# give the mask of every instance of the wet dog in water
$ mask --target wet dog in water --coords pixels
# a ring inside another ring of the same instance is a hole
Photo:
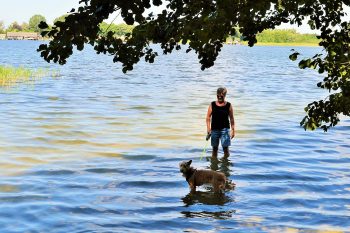
[[[200,186],[204,184],[210,184],[213,186],[214,192],[218,193],[225,190],[225,188],[233,188],[233,184],[229,184],[226,177],[224,173],[211,170],[198,170],[192,167],[191,166],[192,160],[188,160],[190,161],[184,161],[179,164],[180,170],[180,171],[186,179],[190,187],[192,193],[196,191],[196,186]]]

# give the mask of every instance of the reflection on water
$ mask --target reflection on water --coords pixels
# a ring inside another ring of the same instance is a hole
[[[210,165],[208,168],[215,171],[219,171],[225,174],[227,176],[225,177],[230,177],[234,166],[233,162],[231,162],[230,158],[223,157],[218,159],[218,158],[209,157],[208,156],[207,161],[210,161]]]
[[[111,62],[109,56],[98,56],[90,49],[78,53],[63,67],[45,63],[35,51],[39,42],[27,41],[0,41],[0,64],[59,70],[60,79],[42,78],[32,86],[22,85],[12,91],[0,89],[0,232],[259,232],[313,232],[332,231],[347,232],[350,227],[350,185],[349,181],[350,171],[350,122],[346,117],[338,127],[327,133],[320,131],[306,132],[299,127],[305,105],[316,99],[323,99],[325,94],[315,87],[319,75],[309,70],[300,70],[288,58],[291,47],[265,47],[225,46],[214,68],[202,72],[194,54],[175,53],[157,60],[153,65],[141,63],[131,72],[125,75],[120,72],[120,66]],[[231,147],[231,157],[224,159],[220,149],[219,159],[211,159],[209,150],[200,160],[205,142],[205,116],[209,104],[215,97],[216,88],[222,85],[228,88],[228,100],[233,104],[237,131]],[[178,162],[192,159],[195,168],[222,171],[236,186],[222,194],[214,194],[209,186],[201,187],[198,192],[190,195],[187,183],[178,170]],[[318,48],[298,48],[306,57],[318,52]]]
[[[199,212],[190,212],[182,211],[182,213],[185,217],[190,218],[206,218],[223,219],[228,219],[232,218],[232,215],[236,212],[232,211],[228,211],[210,212],[205,212],[207,211]]]
[[[199,203],[209,205],[223,205],[229,202],[232,202],[232,200],[227,196],[223,193],[220,193],[206,192],[199,191],[195,193],[190,193],[188,194],[183,198],[182,199],[185,204],[186,207]]]

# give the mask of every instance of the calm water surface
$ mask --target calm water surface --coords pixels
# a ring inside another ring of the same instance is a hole
[[[120,72],[120,65],[111,62],[112,57],[97,55],[89,48],[85,51],[76,53],[65,66],[51,65],[42,60],[35,51],[40,43],[27,41],[0,41],[0,64],[57,70],[60,75],[56,78],[44,77],[33,84],[21,84],[13,88],[0,88],[0,232],[324,232],[329,231],[350,232],[350,121],[346,117],[339,126],[327,133],[320,131],[306,132],[298,125],[304,115],[303,109],[309,102],[323,98],[326,94],[315,87],[319,77],[313,70],[299,70],[296,63],[289,61],[290,47],[263,47],[225,46],[214,68],[202,72],[195,55],[181,52],[157,59],[154,64],[139,63],[133,71],[125,75]],[[214,98],[219,84],[228,87],[228,99],[234,106],[237,133],[232,143],[230,159],[210,160],[210,148],[200,160],[205,143],[205,117],[208,105]],[[236,183],[236,189],[217,196],[207,187],[202,187],[196,194],[190,195],[187,183],[179,172],[178,162],[192,158],[194,167],[221,170]],[[296,48],[306,56],[312,56],[319,48]]]

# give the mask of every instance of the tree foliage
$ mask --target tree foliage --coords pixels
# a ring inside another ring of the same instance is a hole
[[[25,22],[24,21],[21,25],[22,30],[20,31],[25,31],[28,32],[32,30],[29,28],[29,24]]]
[[[41,30],[38,25],[39,25],[41,21],[46,22],[46,18],[44,16],[37,14],[38,15],[34,15],[30,18],[29,23],[29,30],[36,32],[41,32]]]
[[[11,24],[8,28],[7,30],[11,32],[13,31],[15,32],[22,31],[22,26],[16,21],[12,23]]]
[[[54,24],[59,21],[62,22],[64,22],[66,17],[69,15],[67,14],[65,14],[60,16],[56,18],[55,18],[53,22]]]
[[[5,26],[3,21],[1,19],[0,21],[0,34],[5,33]]]
[[[299,68],[313,68],[326,77],[317,86],[331,92],[326,100],[315,101],[306,107],[306,116],[300,124],[306,129],[322,128],[326,130],[338,123],[340,114],[350,115],[349,28],[349,23],[343,21],[344,11],[344,5],[350,6],[349,0],[274,0],[270,1],[264,0],[257,1],[249,0],[138,0],[131,1],[117,0],[80,0],[81,6],[77,9],[72,9],[64,22],[56,22],[52,29],[43,32],[42,36],[49,36],[54,39],[48,44],[41,44],[38,50],[46,61],[53,61],[64,65],[68,58],[73,52],[74,45],[79,50],[83,50],[85,42],[93,45],[97,53],[108,53],[114,56],[113,61],[122,63],[124,72],[133,69],[133,65],[143,58],[148,62],[153,63],[158,54],[150,47],[150,42],[160,44],[164,54],[181,49],[182,45],[188,43],[187,52],[194,50],[198,57],[202,70],[213,66],[226,38],[235,35],[237,27],[242,37],[252,46],[257,42],[256,35],[266,29],[273,29],[277,26],[286,23],[301,25],[303,20],[308,19],[308,23],[312,29],[317,29],[321,32],[319,45],[324,48],[323,53],[299,62]],[[131,34],[127,36],[125,42],[117,38],[111,32],[101,37],[99,25],[110,15],[118,9],[125,22],[129,25],[136,24]],[[150,9],[152,4],[155,7],[166,7],[161,13],[145,15],[145,10]],[[295,52],[289,57],[293,60],[297,59],[299,53]],[[47,29],[49,25],[42,23],[40,28]]]

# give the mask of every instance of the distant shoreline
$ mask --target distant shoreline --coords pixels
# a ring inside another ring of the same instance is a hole
[[[297,46],[306,47],[321,47],[317,44],[319,43],[310,43],[304,42],[306,43],[298,42],[283,42],[279,43],[273,42],[258,42],[253,45],[255,46],[275,46],[279,47],[288,46],[294,46],[299,47]],[[248,46],[248,42],[246,41],[242,41],[238,44],[236,45],[241,45]]]
[[[272,46],[281,47],[285,46],[308,47],[321,47],[317,44],[313,43],[283,43],[265,42],[258,42],[253,46]],[[45,38],[41,38],[39,39],[34,40],[26,39],[0,39],[0,41],[15,41],[13,40],[22,41],[49,41],[50,39]],[[234,46],[248,46],[248,43],[244,41],[245,42],[240,42],[236,44],[226,43],[223,44]]]
[[[294,46],[311,47],[319,47],[319,45],[314,43],[275,43],[263,42],[259,42],[254,45],[255,46]]]

